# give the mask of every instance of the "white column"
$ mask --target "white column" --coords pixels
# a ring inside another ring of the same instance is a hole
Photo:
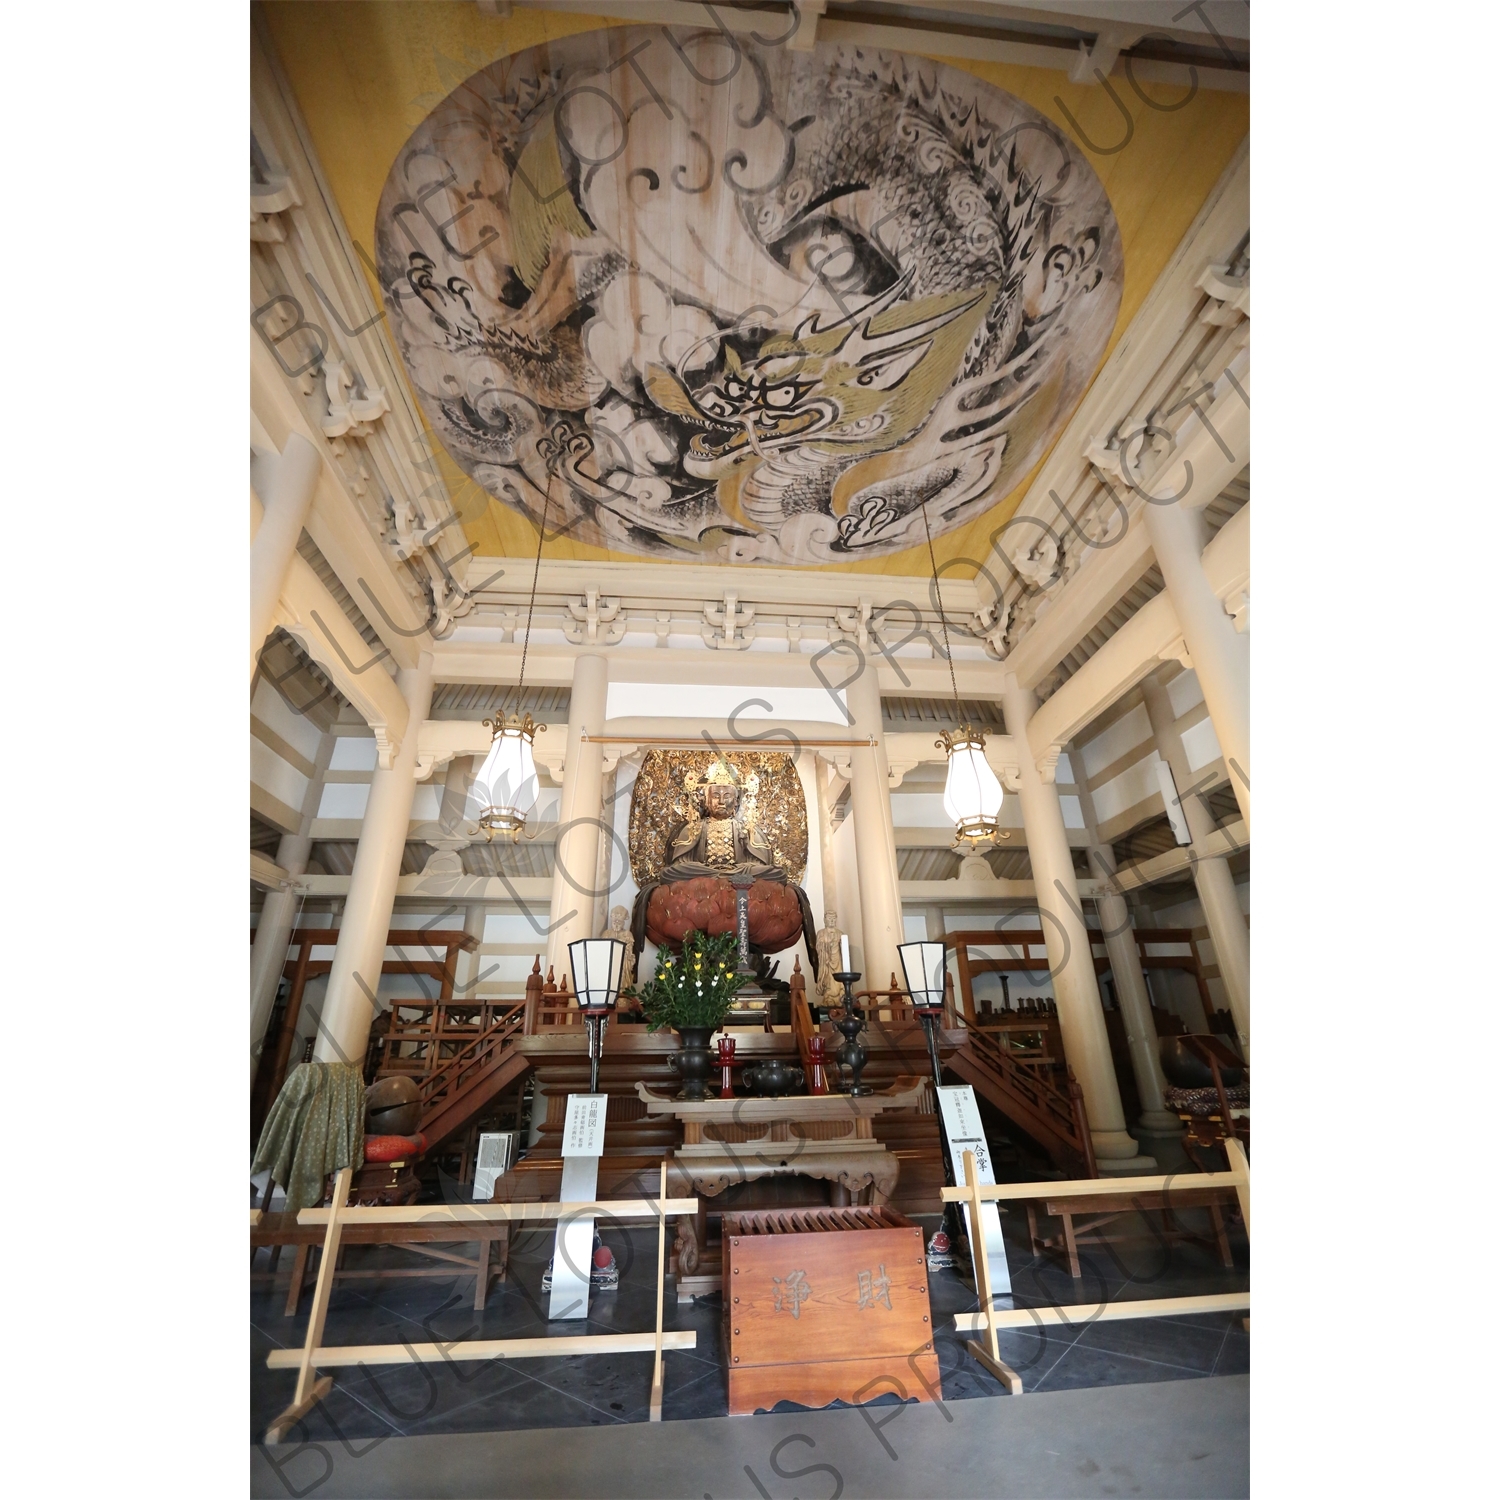
[[[596,737],[602,732],[606,709],[609,664],[602,655],[588,654],[576,658],[572,685],[550,911],[547,959],[559,983],[569,974],[567,944],[596,934],[595,913],[603,784],[602,747],[596,738],[584,740],[584,732]]]
[[[456,967],[455,993],[462,998],[475,999],[479,978],[487,966],[477,948],[474,952],[461,952]],[[482,946],[485,939],[489,903],[482,901],[467,903],[464,930]]]
[[[811,753],[811,770],[815,793],[814,812],[816,816],[821,878],[821,904],[814,909],[818,927],[823,927],[825,914],[838,908],[838,887],[834,853],[831,814],[832,799],[829,777],[833,767],[814,751]]]
[[[1101,841],[1081,755],[1075,746],[1069,746],[1068,757],[1090,845],[1090,870],[1098,882],[1095,903],[1113,977],[1142,1109],[1139,1125],[1143,1133],[1180,1136],[1183,1130],[1177,1116],[1166,1110],[1163,1092],[1166,1082],[1160,1063],[1158,1040],[1151,1014],[1150,1001],[1128,905],[1123,895],[1110,887],[1117,868],[1112,850]]]
[[[1065,1053],[1083,1092],[1095,1154],[1101,1171],[1123,1170],[1118,1164],[1135,1158],[1129,1170],[1138,1170],[1147,1159],[1138,1157],[1139,1144],[1127,1133],[1092,956],[1092,941],[1085,923],[1056,784],[1044,782],[1029,747],[1026,730],[1037,703],[1035,692],[1020,687],[1013,675],[1007,675],[1004,697],[1005,724],[1019,761],[1021,810]]]
[[[456,842],[463,839],[465,827],[473,810],[468,805],[471,784],[477,769],[475,762],[477,757],[470,755],[456,755],[450,762],[445,773],[439,813],[439,826],[445,838]]]
[[[862,741],[873,736],[874,746],[861,744],[853,748],[851,760],[851,806],[858,863],[858,885],[864,955],[864,986],[882,988],[899,968],[898,945],[904,940],[898,870],[891,813],[888,763],[881,730],[881,708],[877,672],[869,661],[846,689],[847,706],[854,719],[852,735]]]
[[[267,892],[251,953],[251,1071],[252,1079],[259,1059],[259,1046],[269,1021],[301,897],[295,891],[277,890]],[[321,798],[325,775],[335,746],[335,737],[325,732],[319,741],[313,772],[304,795],[298,831],[282,835],[275,862],[292,876],[304,874],[312,844],[311,831]]]
[[[619,759],[617,751],[614,759],[601,755],[601,761],[610,760],[601,775],[600,805],[596,872],[592,885],[594,893],[594,929],[590,936],[598,935],[609,927],[609,914],[615,846],[611,835],[618,784]]]
[[[1147,503],[1143,508],[1147,532],[1203,693],[1247,829],[1250,823],[1250,679],[1248,634],[1239,634],[1205,574],[1202,563],[1204,526],[1202,511],[1177,504]]]
[[[251,543],[250,622],[251,677],[266,635],[312,501],[323,461],[317,449],[301,435],[291,434],[281,455],[268,463],[270,478],[261,497],[263,515]]]
[[[1226,857],[1201,852],[1214,829],[1213,819],[1199,795],[1183,795],[1183,789],[1191,784],[1188,762],[1166,687],[1154,673],[1143,681],[1142,690],[1159,754],[1170,768],[1177,786],[1192,843],[1192,871],[1243,1055],[1248,1061],[1250,1040],[1250,975],[1248,929]]]
[[[822,770],[815,751],[807,749],[797,757],[795,763],[807,811],[808,831],[808,855],[802,883],[814,916],[815,930],[823,925],[823,914],[827,907],[828,837],[819,826],[822,818],[823,799],[818,785]],[[812,983],[808,963],[803,965],[811,989]]]
[[[372,1020],[416,786],[419,728],[428,716],[432,695],[433,656],[424,650],[414,668],[399,671],[396,679],[409,711],[409,724],[390,768],[375,770],[361,829],[339,937],[325,995],[314,1054],[319,1061],[362,1062]]]
[[[438,823],[453,841],[453,852],[458,853],[469,811],[469,787],[478,768],[472,754],[455,754],[443,779],[443,804],[438,812]],[[453,992],[461,999],[473,999],[478,986],[478,979],[484,970],[484,961],[475,947],[474,953],[460,953],[453,981]],[[463,911],[463,931],[483,945],[484,928],[489,920],[489,901],[470,901]]]

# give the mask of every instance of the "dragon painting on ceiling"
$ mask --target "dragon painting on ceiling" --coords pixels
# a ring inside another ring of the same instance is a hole
[[[810,566],[882,555],[924,542],[923,506],[935,537],[999,502],[1039,459],[1093,377],[1118,313],[1123,270],[1119,231],[1102,184],[1073,144],[1038,112],[964,72],[912,57],[825,42],[809,53],[727,31],[630,27],[591,32],[503,59],[471,76],[418,127],[390,169],[377,216],[378,268],[396,337],[429,423],[455,459],[492,496],[556,530],[615,551],[666,559]]]

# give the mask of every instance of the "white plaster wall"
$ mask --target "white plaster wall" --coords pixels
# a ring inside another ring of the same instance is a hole
[[[372,735],[341,735],[336,739],[330,764],[330,770],[347,771],[374,771],[377,765],[377,747]]]
[[[1180,731],[1184,749],[1190,770],[1196,771],[1203,766],[1211,764],[1222,757],[1222,751],[1214,731],[1211,719],[1205,715],[1197,724]]]
[[[286,701],[274,686],[263,677],[257,681],[251,704],[252,715],[273,730],[290,745],[311,761],[316,759],[321,732],[304,714],[297,713]]]
[[[820,687],[745,685],[717,682],[687,684],[632,681],[610,681],[606,702],[606,719],[649,717],[680,718],[686,711],[707,722],[735,717],[736,725],[769,722],[808,721],[848,726],[841,694],[838,699]],[[776,645],[784,654],[784,642]]]
[[[1157,769],[1159,758],[1154,749],[1150,754],[1137,761],[1120,774],[1093,791],[1096,819],[1101,825],[1155,796],[1160,802],[1160,788]]]
[[[907,827],[924,828],[953,827],[953,820],[947,816],[943,809],[941,792],[908,792],[896,791],[891,796],[893,825],[898,828]]]
[[[1143,702],[1112,723],[1101,733],[1079,747],[1085,772],[1091,781],[1107,768],[1139,745],[1151,740],[1151,727],[1146,709]]]
[[[369,783],[335,783],[324,784],[317,814],[319,819],[363,819],[370,791]]]
[[[1196,706],[1204,701],[1201,685],[1194,670],[1188,670],[1181,673],[1168,684],[1167,695],[1175,718],[1180,719]]]
[[[251,782],[285,805],[293,813],[300,812],[308,785],[308,779],[252,734],[250,738],[250,760]]]

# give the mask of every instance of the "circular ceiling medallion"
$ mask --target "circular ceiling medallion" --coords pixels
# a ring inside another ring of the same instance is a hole
[[[1026,104],[966,73],[914,57],[825,42],[810,52],[727,31],[630,27],[591,32],[505,58],[471,76],[416,129],[392,166],[377,213],[378,267],[397,343],[431,426],[458,464],[492,495],[538,522],[547,497],[548,529],[612,550],[668,560],[818,565],[879,556],[924,542],[923,505],[935,537],[969,521],[1002,499],[1040,458],[1097,369],[1119,308],[1123,270],[1119,230],[1101,182],[1064,133]]]

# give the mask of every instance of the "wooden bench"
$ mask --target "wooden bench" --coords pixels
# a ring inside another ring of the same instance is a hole
[[[435,1268],[343,1269],[342,1263],[333,1271],[337,1279],[391,1279],[447,1277],[465,1273],[475,1277],[474,1309],[483,1311],[491,1282],[505,1280],[510,1226],[504,1222],[432,1222],[426,1223],[349,1225],[342,1231],[342,1244],[396,1245],[443,1264]],[[273,1280],[280,1246],[296,1246],[284,1316],[295,1316],[309,1269],[312,1251],[321,1247],[325,1233],[324,1225],[299,1225],[294,1214],[268,1211],[251,1228],[252,1264],[256,1249],[269,1248],[273,1254],[270,1272],[252,1273],[253,1279]],[[440,1244],[478,1243],[476,1259],[433,1247]],[[499,1250],[492,1268],[492,1247]]]
[[[1162,1222],[1159,1238],[1167,1242],[1189,1241],[1217,1248],[1223,1266],[1234,1267],[1221,1209],[1237,1202],[1233,1189],[1207,1188],[1181,1188],[1171,1192],[1105,1191],[1080,1197],[1041,1201],[1041,1213],[1061,1220],[1061,1233],[1045,1237],[1039,1232],[1036,1201],[1027,1201],[1028,1228],[1032,1253],[1065,1259],[1073,1279],[1081,1279],[1078,1246],[1139,1242],[1146,1237],[1139,1234],[1106,1234],[1106,1226],[1131,1213],[1160,1213]],[[1173,1218],[1173,1209],[1207,1208],[1212,1223],[1212,1238],[1181,1227]]]

